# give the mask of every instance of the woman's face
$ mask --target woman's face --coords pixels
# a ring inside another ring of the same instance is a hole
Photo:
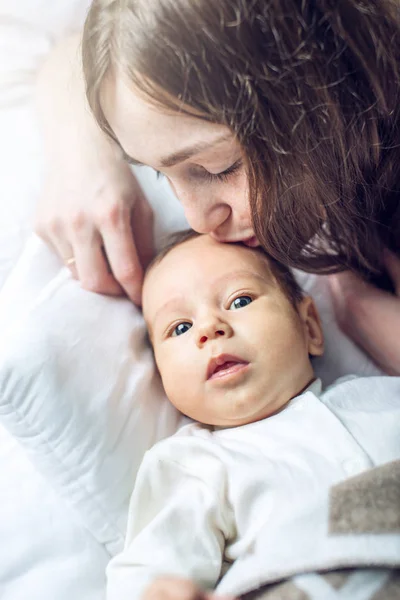
[[[253,229],[250,210],[247,178],[240,146],[229,129],[225,126],[209,123],[198,118],[157,108],[148,103],[121,76],[106,81],[102,96],[102,110],[131,163],[148,165],[166,176],[170,184],[183,206],[187,220],[192,228],[201,233],[210,233],[217,241],[245,241],[250,246],[258,245]]]

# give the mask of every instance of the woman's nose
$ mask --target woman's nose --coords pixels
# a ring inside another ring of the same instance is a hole
[[[211,208],[213,209],[207,210],[200,206],[184,208],[185,215],[190,227],[199,233],[205,234],[218,233],[219,229],[224,225],[229,218],[230,214],[230,209],[228,205],[221,205]]]
[[[203,325],[199,327],[197,338],[197,344],[199,348],[203,347],[206,343],[220,337],[232,337],[233,331],[229,324],[223,321],[215,320]]]
[[[217,233],[219,228],[226,225],[231,216],[231,207],[226,203],[210,196],[206,196],[191,189],[184,189],[178,186],[173,186],[175,192],[183,207],[186,218],[191,228],[200,233],[206,234],[213,233]]]

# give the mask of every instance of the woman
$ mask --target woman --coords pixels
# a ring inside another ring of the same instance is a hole
[[[400,212],[399,208],[400,168],[400,28],[396,4],[393,0],[343,0],[335,4],[327,0],[195,0],[94,0],[86,22],[83,38],[83,73],[91,115],[84,103],[84,84],[74,39],[60,46],[44,68],[39,81],[39,98],[52,162],[38,219],[38,229],[88,289],[108,293],[126,292],[135,302],[140,302],[141,267],[151,254],[150,217],[148,206],[127,166],[127,161],[149,165],[164,174],[182,203],[190,225],[199,232],[208,232],[222,242],[244,240],[250,245],[260,244],[281,262],[319,274],[347,271],[330,279],[340,325],[389,373],[400,373]]]

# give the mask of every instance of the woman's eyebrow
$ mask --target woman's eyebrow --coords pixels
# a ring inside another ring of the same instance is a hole
[[[185,160],[198,153],[208,149],[224,141],[230,140],[232,136],[231,132],[215,139],[210,142],[201,142],[188,147],[178,151],[168,156],[161,159],[160,162],[161,166],[166,167],[171,167]]]
[[[201,142],[180,150],[165,157],[160,160],[160,167],[172,167],[196,154],[227,140],[232,139],[232,135],[230,132],[209,142]],[[129,164],[137,166],[143,166],[143,163],[140,162],[128,155],[123,151],[124,158]]]

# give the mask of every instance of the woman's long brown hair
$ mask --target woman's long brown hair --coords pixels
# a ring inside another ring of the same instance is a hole
[[[255,232],[267,252],[285,264],[312,272],[326,273],[349,268],[369,278],[382,273],[382,249],[387,246],[400,255],[400,18],[397,0],[94,0],[85,25],[83,40],[83,61],[89,104],[103,129],[113,135],[101,109],[100,96],[104,80],[115,69],[119,68],[150,101],[172,109],[190,113],[192,109],[204,119],[229,126],[240,142],[246,159]]]

